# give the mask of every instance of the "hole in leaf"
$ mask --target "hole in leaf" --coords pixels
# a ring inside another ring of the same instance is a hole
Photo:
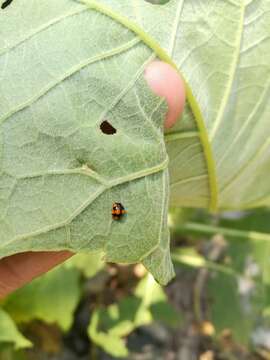
[[[100,128],[103,133],[108,135],[112,135],[116,134],[117,130],[106,120],[101,123]]]
[[[1,9],[5,9],[7,7],[11,4],[13,0],[8,0],[4,1],[5,2],[1,5]]]

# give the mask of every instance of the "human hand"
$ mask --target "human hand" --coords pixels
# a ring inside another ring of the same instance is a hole
[[[0,260],[0,299],[17,289],[61,263],[74,255],[71,252],[63,251],[61,252],[31,252],[14,255]],[[184,83],[177,71],[167,64],[160,61],[155,61],[146,68],[145,75],[145,79],[154,92],[155,93],[160,96],[166,98],[168,105],[168,112],[165,121],[165,129],[173,126],[179,117],[184,107],[185,97]]]

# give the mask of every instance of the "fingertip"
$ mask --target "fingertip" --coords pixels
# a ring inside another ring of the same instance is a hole
[[[32,280],[37,277],[50,270],[54,267],[60,264],[74,255],[73,253],[66,251],[60,252],[39,252],[35,253],[31,252],[18,254],[5,258],[0,261],[0,299],[2,299],[9,294]]]
[[[183,110],[185,102],[185,87],[184,82],[181,76],[177,71],[177,70],[170,65],[164,62],[160,61],[154,61],[148,65],[145,71],[145,78],[149,86],[153,91],[157,95],[166,99],[168,106],[168,112],[166,116],[165,123],[166,128],[172,127],[176,122],[181,114]]]

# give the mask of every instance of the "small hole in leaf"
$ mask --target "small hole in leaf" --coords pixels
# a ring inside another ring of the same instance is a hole
[[[5,9],[7,7],[11,4],[13,0],[8,0],[4,1],[5,2],[1,5],[1,9]]]
[[[116,134],[117,130],[106,120],[101,123],[100,128],[103,133],[108,135],[112,135]]]

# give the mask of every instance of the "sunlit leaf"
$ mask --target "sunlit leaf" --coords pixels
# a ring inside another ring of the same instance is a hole
[[[31,342],[24,337],[19,331],[16,326],[14,322],[8,314],[2,309],[0,309],[0,343],[13,344],[16,349],[23,348],[31,347],[32,346]]]
[[[116,357],[126,357],[128,354],[128,350],[125,345],[124,340],[119,337],[119,336],[104,332],[98,331],[99,317],[99,313],[95,312],[92,317],[88,332],[89,335],[92,340],[93,341],[107,352],[111,354]]]
[[[82,253],[74,256],[65,263],[65,267],[68,268],[75,268],[79,270],[83,273],[85,277],[92,277],[96,275],[104,266],[104,261],[102,260],[102,256],[104,256],[100,253],[88,253],[86,254]]]
[[[69,329],[73,321],[73,315],[80,298],[79,273],[78,271],[71,269],[65,269],[64,267],[60,267],[35,280],[21,289],[17,291],[8,298],[5,304],[5,308],[17,322],[21,322],[26,323],[35,319],[42,320],[47,323],[57,323],[65,332]]]
[[[128,335],[137,328],[141,326],[148,325],[156,321],[162,321],[171,326],[179,325],[181,318],[180,314],[167,302],[167,298],[161,286],[155,282],[152,276],[150,274],[140,281],[135,291],[135,296],[126,297],[117,304],[113,304],[106,308],[96,310],[93,315],[88,329],[88,333],[92,340],[110,354],[116,356],[116,349],[112,346],[118,337],[119,346],[124,344],[122,338]],[[123,347],[120,354],[123,354]]]

